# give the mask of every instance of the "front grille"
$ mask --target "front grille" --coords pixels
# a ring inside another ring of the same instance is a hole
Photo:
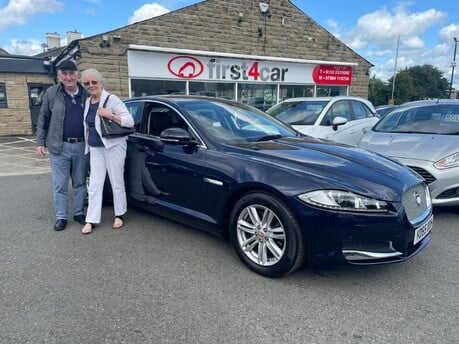
[[[425,184],[419,184],[407,190],[403,195],[402,201],[408,220],[413,224],[424,213],[431,202],[426,198],[431,196],[430,195]]]
[[[434,176],[424,169],[416,166],[407,166],[411,169],[418,173],[428,184],[433,183],[436,179]]]

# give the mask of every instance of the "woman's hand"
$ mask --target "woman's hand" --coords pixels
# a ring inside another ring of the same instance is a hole
[[[120,116],[118,116],[112,113],[109,109],[105,108],[99,108],[97,114],[102,117],[104,117],[108,119],[117,123],[117,124],[121,124],[121,120]]]
[[[99,108],[97,114],[102,117],[108,118],[109,119],[113,119],[111,118],[113,114],[109,109],[105,108]]]

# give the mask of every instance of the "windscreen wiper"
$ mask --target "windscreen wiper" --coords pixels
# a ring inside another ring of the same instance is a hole
[[[273,140],[275,139],[282,138],[283,136],[279,134],[272,134],[270,135],[266,135],[261,137],[256,140],[256,142],[267,141]]]

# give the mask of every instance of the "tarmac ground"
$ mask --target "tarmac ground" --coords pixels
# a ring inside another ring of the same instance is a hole
[[[35,149],[36,145],[35,137],[31,136],[6,136],[4,137],[0,137],[0,177],[4,176],[27,175],[32,175],[50,173],[51,169],[50,168],[49,154],[47,154],[43,157],[36,153]]]

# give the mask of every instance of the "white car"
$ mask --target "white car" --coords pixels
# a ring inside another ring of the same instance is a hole
[[[352,145],[356,145],[366,131],[370,129],[379,120],[374,107],[370,101],[359,97],[347,96],[336,96],[334,97],[311,97],[293,98],[287,99],[267,110],[267,113],[281,121],[288,124],[301,133],[314,137]]]

